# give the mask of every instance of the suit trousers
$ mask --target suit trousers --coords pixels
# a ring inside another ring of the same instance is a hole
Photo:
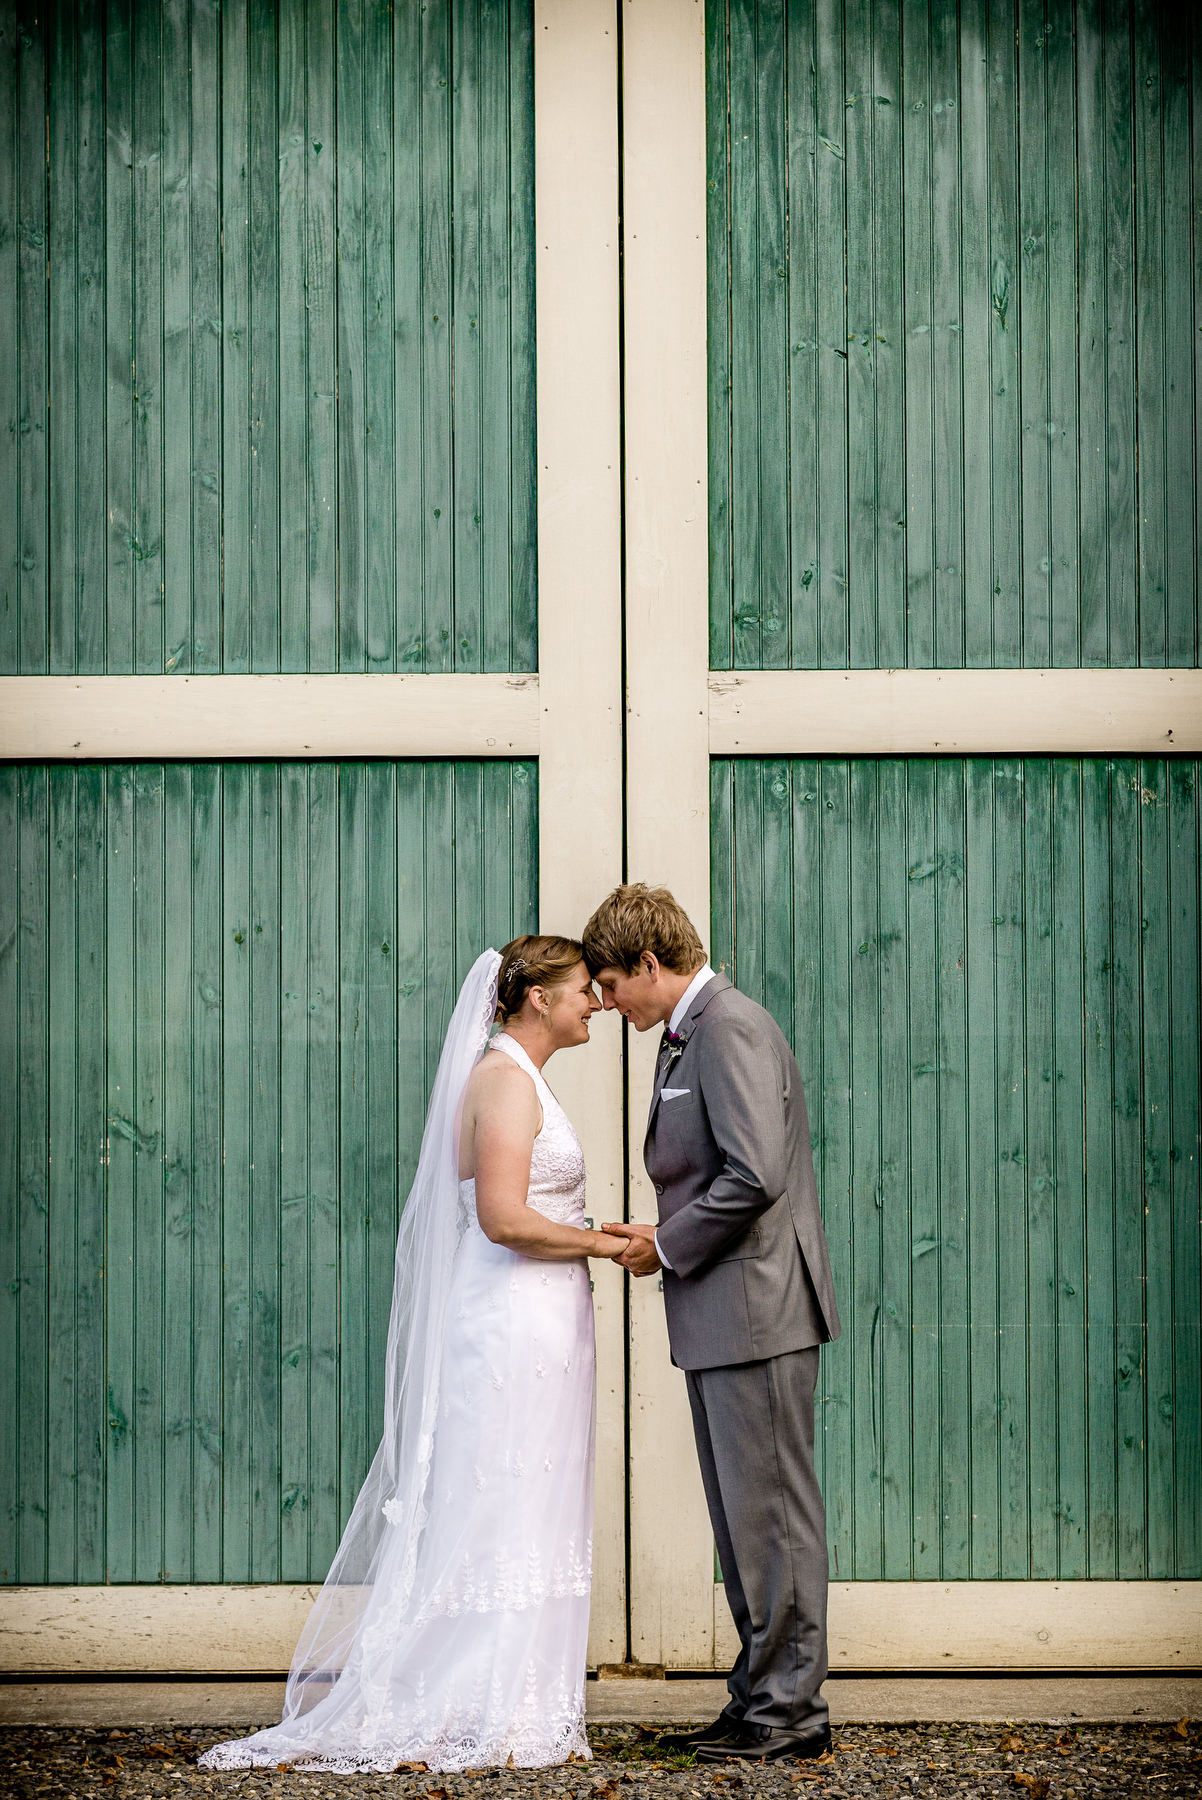
[[[826,1620],[828,1565],[824,1507],[813,1466],[815,1388],[820,1352],[815,1346],[755,1362],[685,1372],[698,1453],[727,1598],[742,1646],[728,1679],[730,1710],[748,1721],[807,1734],[828,1723],[828,1708],[819,1690],[827,1674]]]

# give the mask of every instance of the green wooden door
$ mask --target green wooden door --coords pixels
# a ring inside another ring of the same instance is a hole
[[[1202,1572],[1198,766],[1190,758],[716,760],[713,766],[713,950],[791,1036],[808,1086],[827,1225],[847,1335],[824,1359],[821,1438],[834,1574],[848,1580],[1196,1577]],[[717,669],[1197,665],[1198,654],[1196,391],[1198,327],[1189,223],[1197,207],[1191,31],[1185,8],[838,0],[710,0],[708,10],[711,662]]]
[[[1197,759],[982,758],[714,760],[714,951],[744,990],[772,1010],[795,1045],[806,1085],[819,1183],[846,1335],[823,1360],[819,1439],[834,1575],[845,1581],[1197,1577],[1202,1570],[1202,1461],[1199,1150],[1202,1024],[1198,954],[1202,896]]]
[[[524,0],[443,0],[395,7],[359,0],[257,5],[97,4],[31,18],[0,8],[0,297],[15,338],[1,362],[0,674],[529,671],[536,662],[534,450],[532,18]],[[7,871],[0,936],[0,1150],[5,1206],[0,1293],[1,1582],[309,1582],[323,1577],[376,1441],[397,1216],[415,1160],[427,1083],[460,975],[481,947],[534,925],[538,890],[536,764],[494,761],[9,766],[0,773],[0,831]]]

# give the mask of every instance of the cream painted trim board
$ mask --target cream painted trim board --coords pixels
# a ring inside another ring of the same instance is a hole
[[[621,556],[617,22],[615,0],[536,0],[534,14],[535,182],[538,453],[540,929],[575,936],[620,869],[622,849]],[[626,1648],[625,1415],[625,1323],[622,1273],[611,1263],[592,1262],[597,1337],[597,1448],[593,1591],[588,1652],[595,1662],[621,1661]],[[588,1172],[588,1214],[598,1223],[623,1211],[621,1036],[616,1017],[596,1016],[589,1048],[556,1056],[548,1077],[581,1136]]]
[[[546,779],[569,807],[577,805],[581,772],[611,768],[619,736],[617,663],[617,410],[573,481],[552,479],[553,463],[544,456],[540,542],[540,674],[396,674],[0,676],[0,759],[34,761],[150,758],[535,756],[554,715]],[[672,519],[654,519],[641,492],[640,518],[632,520],[629,636],[647,659],[627,676],[630,742],[673,757],[673,786],[694,835],[708,804],[699,779],[705,755],[998,754],[1156,754],[1202,752],[1202,670],[979,670],[706,671],[703,633],[674,599],[668,570]],[[678,854],[652,819],[652,790],[645,781],[629,807],[634,832],[665,857]],[[540,407],[540,429],[554,442],[551,415],[583,397],[565,381],[559,406]],[[706,886],[694,848],[691,883]],[[569,750],[566,763],[554,747],[554,730]],[[694,519],[676,524],[684,539]]]
[[[0,760],[185,759],[271,757],[514,757],[539,753],[539,677],[533,674],[382,674],[14,676],[0,678]]]
[[[630,878],[668,885],[707,937],[709,914],[708,584],[705,107],[704,8],[700,0],[623,0],[623,165],[627,698],[627,870]],[[631,1651],[635,1660],[684,1668],[709,1666],[713,1646],[712,1537],[697,1469],[684,1383],[669,1361],[659,1282],[651,1278],[630,1283]],[[628,1035],[630,1216],[653,1221],[656,1200],[643,1171],[642,1144],[658,1032]]]
[[[1202,1668],[1202,1582],[1081,1582],[833,1583],[830,1590],[830,1664],[832,1671],[932,1669],[1159,1669],[1180,1672]],[[84,1673],[275,1674],[286,1669],[317,1589],[308,1585],[158,1585],[0,1588],[0,1670],[14,1674]],[[728,1666],[733,1654],[733,1633],[725,1623],[717,1633],[715,1666]],[[726,1612],[721,1588],[714,1588],[714,1604]]]
[[[894,670],[715,672],[709,674],[709,749],[715,755],[968,754],[972,753],[1153,754],[1202,751],[1202,672],[1195,670],[1131,669],[1117,670]]]

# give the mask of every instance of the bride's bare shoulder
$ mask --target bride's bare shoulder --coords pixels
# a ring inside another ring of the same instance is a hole
[[[503,1051],[490,1049],[476,1066],[469,1080],[464,1101],[478,1114],[485,1109],[514,1107],[533,1112],[539,1108],[534,1083],[529,1074]]]

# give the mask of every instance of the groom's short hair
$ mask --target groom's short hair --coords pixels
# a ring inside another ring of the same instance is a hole
[[[699,935],[687,915],[667,888],[652,888],[641,882],[621,884],[598,906],[583,932],[583,953],[587,966],[594,977],[602,968],[619,968],[631,974],[645,951],[652,953],[662,965],[678,973],[690,973],[705,964],[705,951]]]

